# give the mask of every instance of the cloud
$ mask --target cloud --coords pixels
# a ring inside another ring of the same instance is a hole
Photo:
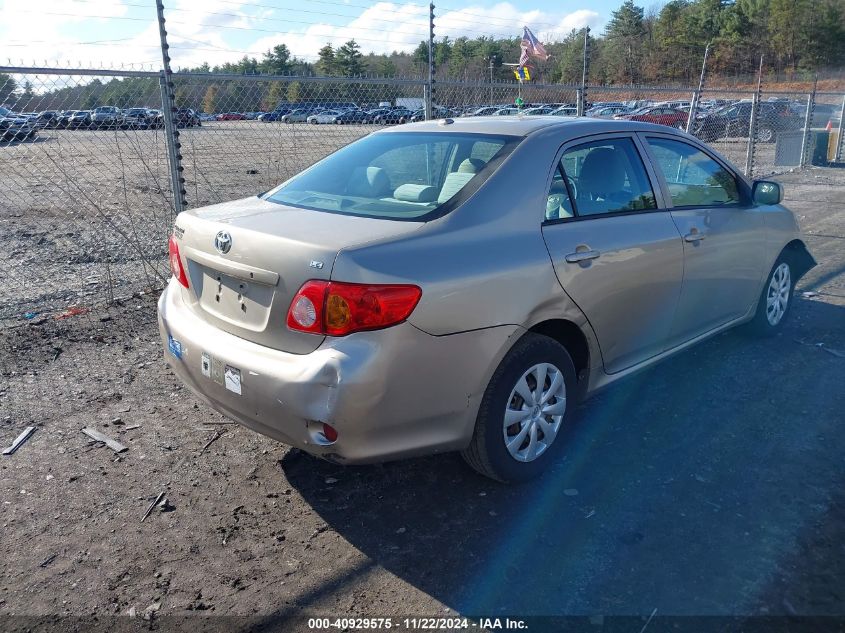
[[[365,53],[410,52],[427,39],[429,19],[427,5],[378,2],[355,15],[340,15],[338,11],[353,11],[353,7],[341,7],[322,16],[321,10],[277,11],[270,7],[256,7],[254,0],[241,3],[230,0],[175,0],[166,14],[173,67],[191,67],[207,62],[212,65],[235,60],[246,54],[257,57],[277,44],[284,43],[299,58],[313,61],[321,47],[328,43],[336,47],[354,38]],[[116,66],[141,62],[154,63],[161,57],[158,48],[158,29],[153,11],[133,10],[116,0],[91,0],[83,4],[57,0],[41,0],[37,16],[24,0],[8,0],[1,6],[6,28],[0,27],[0,57],[29,60],[93,60],[97,65]],[[595,11],[584,8],[565,13],[544,12],[536,9],[523,11],[506,1],[491,6],[471,5],[458,10],[440,11],[435,16],[435,37],[518,37],[525,24],[546,41],[563,37],[573,29],[599,25],[603,18]],[[81,41],[96,42],[104,45],[76,45]],[[110,17],[133,18],[129,20],[109,20]],[[75,14],[60,16],[47,13]]]

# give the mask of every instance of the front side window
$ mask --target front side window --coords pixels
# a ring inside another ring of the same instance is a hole
[[[407,133],[403,132],[368,136],[343,148],[264,196],[269,201],[313,210],[390,219],[423,220],[430,217],[472,183],[478,186],[488,175],[487,164],[509,153],[518,142],[517,137],[453,133]]]
[[[648,143],[656,159],[656,165],[663,175],[668,185],[674,207],[720,206],[735,204],[741,201],[735,177],[712,158],[697,148],[684,142],[664,138],[650,137]]]
[[[561,160],[561,165],[575,200],[575,212],[577,216],[586,216],[630,211],[656,209],[656,200],[642,161],[631,138],[619,138],[591,142],[575,146],[565,151]]]

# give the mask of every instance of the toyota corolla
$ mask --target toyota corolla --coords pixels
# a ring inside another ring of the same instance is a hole
[[[814,264],[776,182],[750,181],[721,156],[688,134],[650,123],[551,117],[485,117],[413,124],[375,133],[347,146],[263,195],[183,212],[177,217],[169,248],[173,277],[159,302],[159,322],[167,360],[179,377],[211,406],[249,428],[323,458],[346,465],[458,450],[475,470],[500,481],[521,481],[539,474],[565,446],[577,402],[597,390],[726,329],[743,324],[763,336],[778,332],[789,315],[795,282]]]

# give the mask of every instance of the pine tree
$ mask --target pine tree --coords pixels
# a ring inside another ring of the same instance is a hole
[[[316,69],[319,74],[327,76],[335,76],[337,73],[337,61],[334,49],[331,44],[327,44],[318,51],[318,60],[316,64]]]
[[[336,65],[340,74],[344,76],[359,76],[365,73],[366,68],[363,59],[363,55],[360,51],[360,45],[353,39],[348,41],[337,49],[336,54]]]
[[[607,26],[605,35],[610,55],[610,70],[617,80],[634,84],[640,77],[640,66],[643,54],[646,32],[643,20],[644,12],[642,8],[635,5],[633,0],[625,0],[621,7],[612,13],[612,17]]]
[[[17,84],[10,74],[0,73],[0,106],[4,104],[13,94],[17,88]]]
[[[292,58],[290,51],[285,44],[280,44],[275,46],[264,54],[264,57],[259,65],[259,69],[263,74],[284,75],[291,73],[296,60]]]

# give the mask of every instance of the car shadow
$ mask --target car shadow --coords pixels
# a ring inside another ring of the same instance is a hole
[[[460,613],[472,615],[649,614],[656,608],[661,615],[790,613],[781,601],[768,605],[772,581],[800,548],[801,539],[828,507],[833,490],[842,489],[841,458],[845,445],[840,427],[845,406],[845,359],[833,352],[845,352],[845,308],[796,298],[792,319],[780,335],[762,341],[734,331],[719,336],[619,384],[584,403],[562,460],[540,479],[523,485],[501,485],[475,474],[454,454],[365,467],[340,467],[292,450],[280,463],[285,476],[328,525],[378,566]],[[845,613],[843,594],[831,592],[819,611]],[[845,551],[831,549],[827,564],[845,570]],[[826,528],[842,542],[843,525]],[[286,614],[278,611],[266,623]],[[307,596],[297,606],[308,607]]]

